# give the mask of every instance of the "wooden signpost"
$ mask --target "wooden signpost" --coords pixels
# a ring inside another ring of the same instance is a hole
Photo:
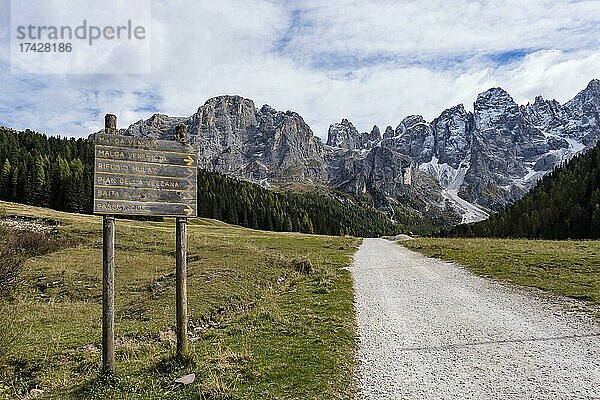
[[[187,332],[187,287],[186,283],[187,269],[187,239],[186,228],[187,218],[197,216],[197,153],[187,142],[187,126],[177,126],[174,141],[157,140],[118,135],[115,115],[107,114],[105,118],[105,133],[95,134],[94,209],[94,213],[103,215],[103,312],[102,335],[102,365],[104,373],[114,373],[114,281],[115,259],[114,253],[115,235],[115,215],[131,215],[176,217],[176,308],[177,330],[177,356],[184,356],[188,355]]]

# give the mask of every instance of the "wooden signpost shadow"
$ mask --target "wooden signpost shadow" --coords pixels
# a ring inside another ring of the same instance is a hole
[[[115,257],[115,215],[176,216],[176,310],[177,342],[176,353],[177,357],[184,358],[189,355],[187,333],[188,318],[187,311],[187,218],[197,216],[197,156],[193,147],[188,144],[187,126],[181,125],[176,127],[175,141],[163,141],[122,136],[117,135],[117,117],[109,113],[105,117],[105,133],[96,135],[94,186],[94,213],[103,214],[103,271],[102,370],[104,374],[111,374],[115,372],[114,339]]]

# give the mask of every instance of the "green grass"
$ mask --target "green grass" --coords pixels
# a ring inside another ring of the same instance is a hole
[[[552,293],[585,301],[596,310],[600,304],[600,241],[556,241],[534,240],[492,239],[460,239],[420,238],[415,240],[401,242],[402,245],[431,257],[439,258],[460,264],[479,275],[520,285],[538,288]]]
[[[84,399],[351,399],[357,394],[354,381],[356,324],[354,316],[351,274],[345,268],[360,241],[354,238],[264,232],[230,226],[213,220],[193,219],[188,225],[188,310],[190,322],[190,358],[183,363],[174,358],[175,292],[174,223],[117,220],[116,260],[116,341],[117,375],[108,380],[99,375],[101,359],[101,218],[0,202],[1,215],[22,215],[60,220],[59,237],[67,246],[53,253],[27,259],[21,284],[8,304],[13,331],[18,333],[18,340],[14,341],[9,361],[0,367],[0,398],[19,397],[36,387],[45,390],[44,398]],[[196,382],[186,387],[178,387],[173,380],[192,371],[197,375]],[[310,261],[313,271],[297,271],[301,261]]]

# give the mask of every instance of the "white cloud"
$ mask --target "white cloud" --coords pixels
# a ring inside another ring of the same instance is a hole
[[[340,0],[323,5],[322,1],[301,2],[306,8],[303,19],[310,22],[310,29],[305,29],[290,42],[293,49],[309,49],[313,52],[348,52],[363,54],[382,52],[392,52],[414,57],[445,56],[458,53],[477,53],[519,48],[567,48],[598,44],[595,37],[588,35],[587,29],[598,31],[594,26],[599,20],[600,4],[596,1],[581,1],[575,2],[559,1],[519,0],[491,1],[448,1],[442,0],[420,1],[372,1]]]
[[[538,52],[528,55],[514,70],[506,71],[505,86],[513,95],[516,101],[524,102],[530,101],[537,95],[542,94],[547,98],[553,98],[563,103],[571,99],[577,91],[584,88],[592,78],[600,78],[600,51],[586,52],[567,54],[558,50],[551,50]]]
[[[469,110],[478,93],[493,86],[503,86],[519,102],[531,101],[538,94],[564,102],[583,89],[590,79],[600,77],[600,3],[593,1],[570,2],[521,0],[478,2],[356,1],[340,0],[323,7],[324,2],[313,0],[293,2],[225,0],[153,2],[152,47],[152,75],[127,75],[40,77],[43,88],[4,73],[0,77],[0,90],[14,94],[13,98],[0,100],[0,123],[58,133],[62,132],[81,136],[84,129],[95,130],[101,126],[104,112],[117,112],[121,127],[151,114],[143,105],[173,115],[190,115],[210,97],[223,94],[239,94],[255,100],[258,106],[267,103],[278,109],[298,111],[318,135],[324,136],[329,124],[348,117],[361,130],[369,130],[373,124],[395,126],[408,114],[421,114],[430,120],[446,108],[462,102]],[[149,92],[157,98],[143,99],[134,92]]]

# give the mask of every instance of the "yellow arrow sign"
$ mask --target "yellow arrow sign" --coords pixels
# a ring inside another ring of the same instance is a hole
[[[193,213],[194,209],[188,205],[186,205],[186,208],[184,210],[187,216],[191,215]]]
[[[188,155],[188,156],[185,157],[184,160],[188,166],[189,166],[193,165],[194,161],[193,157],[192,157]]]

